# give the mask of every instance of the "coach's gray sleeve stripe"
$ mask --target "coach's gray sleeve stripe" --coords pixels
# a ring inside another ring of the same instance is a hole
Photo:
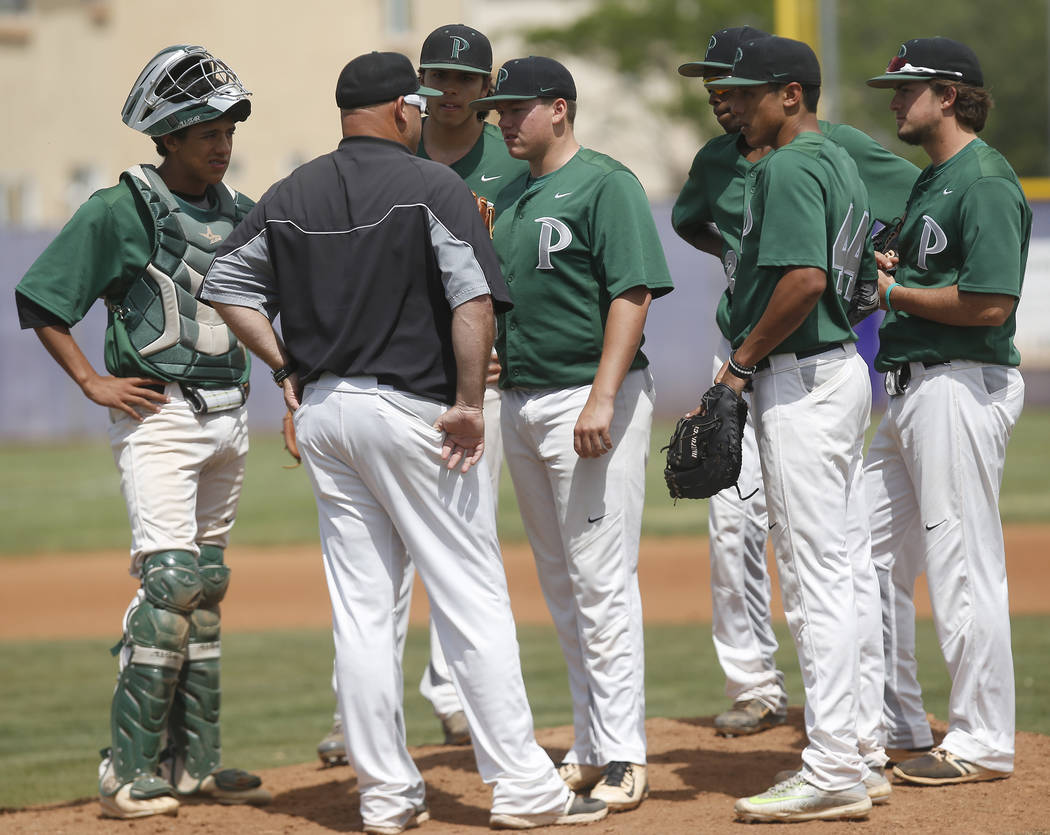
[[[467,301],[491,292],[484,272],[470,244],[455,237],[428,208],[432,245],[441,274],[447,300],[452,309]]]
[[[213,261],[206,275],[200,297],[209,301],[249,307],[261,312],[271,320],[277,315],[277,285],[269,258],[267,237],[262,231],[245,244]]]

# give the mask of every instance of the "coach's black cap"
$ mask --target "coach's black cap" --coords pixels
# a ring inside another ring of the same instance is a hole
[[[422,96],[442,96],[441,91],[421,86],[418,76],[408,57],[396,52],[373,52],[353,58],[341,71],[336,85],[336,103],[342,109],[353,109],[394,100],[400,96],[415,94]]]
[[[976,54],[965,44],[943,37],[912,39],[901,45],[899,53],[890,61],[885,74],[867,80],[868,87],[889,88],[906,81],[939,79],[952,80],[978,87],[984,87],[983,75]]]
[[[423,70],[428,69],[448,69],[487,74],[492,72],[492,52],[490,43],[486,36],[475,30],[462,24],[452,24],[435,29],[424,41],[421,51],[419,68]]]
[[[514,59],[505,63],[497,73],[495,91],[490,96],[472,101],[470,105],[473,110],[487,110],[496,102],[508,100],[525,100],[535,98],[562,98],[575,102],[577,94],[572,76],[564,66],[554,59],[538,56],[530,56],[525,58]]]
[[[738,49],[729,77],[712,82],[719,87],[751,86],[769,83],[782,84],[797,82],[804,86],[821,86],[821,75],[819,63],[813,50],[803,42],[776,36],[771,36],[745,42]]]
[[[699,77],[716,74],[726,75],[732,67],[738,47],[743,43],[760,38],[769,37],[769,33],[747,26],[725,28],[712,35],[708,44],[704,60],[685,63],[678,67],[678,73],[687,77]]]

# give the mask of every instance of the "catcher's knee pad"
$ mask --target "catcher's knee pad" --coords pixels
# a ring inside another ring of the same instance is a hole
[[[191,551],[171,550],[152,553],[143,562],[141,573],[141,584],[147,600],[157,607],[185,614],[195,610],[200,603],[203,589],[197,561]]]
[[[202,596],[198,606],[203,607],[216,605],[225,597],[230,581],[230,569],[223,562],[224,552],[222,548],[212,545],[201,545],[198,561],[198,571],[202,585]]]

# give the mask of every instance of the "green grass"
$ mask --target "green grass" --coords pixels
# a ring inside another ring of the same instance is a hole
[[[0,705],[0,809],[63,801],[94,795],[98,749],[107,744],[109,703],[117,664],[108,655],[109,640],[0,643]],[[316,743],[330,727],[333,698],[329,687],[332,655],[332,634],[325,629],[230,635],[224,638],[223,735],[226,764],[255,770],[314,760]],[[649,626],[646,631],[648,717],[711,717],[727,706],[707,624]],[[537,728],[570,725],[571,715],[565,667],[552,627],[531,626],[519,628],[523,670]],[[1041,695],[1050,692],[1050,671],[1043,661],[1050,652],[1050,618],[1016,617],[1013,624],[1018,730],[1050,734],[1050,720]],[[418,691],[418,679],[427,660],[427,629],[411,628],[405,654],[405,702],[408,742],[414,746],[441,742],[440,727]],[[945,719],[948,679],[930,621],[917,624],[919,668],[928,710]],[[801,703],[801,680],[793,648],[784,626],[776,629],[782,647],[777,657],[794,704]]]
[[[107,440],[101,439],[46,445],[0,445],[0,527],[0,556],[60,551],[85,551],[128,546],[127,520]],[[316,514],[308,477],[303,469],[282,469],[289,460],[277,432],[253,435],[241,505],[233,543],[250,546],[308,543],[317,540]],[[1022,415],[1009,448],[1001,502],[1005,522],[1050,522],[1050,449],[1045,442],[1050,435],[1050,410],[1029,409]],[[706,535],[706,502],[681,501],[676,505],[669,499],[663,479],[664,454],[659,451],[670,434],[672,421],[659,421],[654,425],[648,470],[643,532],[646,536]],[[499,529],[503,541],[522,541],[524,533],[510,481],[505,466],[500,490]]]

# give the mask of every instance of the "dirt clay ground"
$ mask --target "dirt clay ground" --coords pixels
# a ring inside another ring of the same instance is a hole
[[[724,739],[714,734],[712,716],[679,720],[656,718],[647,721],[651,796],[639,809],[572,831],[581,833],[711,833],[747,831],[732,818],[733,798],[763,790],[777,771],[797,766],[805,742],[801,707],[792,707],[787,725],[750,738]],[[0,833],[336,833],[360,831],[355,774],[349,766],[325,769],[313,762],[261,772],[275,802],[261,809],[183,804],[178,817],[122,822],[100,819],[95,798],[0,814]],[[793,824],[790,833],[1015,833],[1050,832],[1050,737],[1020,732],[1017,736],[1016,771],[1009,780],[938,788],[895,786],[888,804],[875,807],[866,821]],[[71,557],[59,555],[0,561],[0,639],[107,635],[135,586],[113,583],[127,562],[124,556],[112,553]],[[309,548],[266,552],[230,549],[236,580],[224,606],[226,631],[325,625],[328,621],[327,598],[318,554]],[[643,602],[650,620],[682,622],[710,619],[706,542],[682,539],[651,539],[643,544],[641,575]],[[489,790],[477,776],[471,749],[431,746],[412,751],[427,781],[431,819],[418,832],[438,835],[487,831]],[[1050,526],[1007,529],[1007,549],[1013,611],[1046,614],[1045,556],[1050,549]],[[505,558],[516,617],[522,622],[548,622],[527,548],[507,548]],[[556,761],[570,744],[570,728],[541,729],[536,736]],[[22,612],[21,601],[53,600],[57,611]],[[66,577],[67,593],[48,587],[48,578]],[[412,618],[425,623],[425,608],[418,594]],[[919,589],[920,615],[928,615],[925,591]],[[934,719],[934,728],[941,735],[946,724]],[[84,587],[98,582],[97,595]]]

